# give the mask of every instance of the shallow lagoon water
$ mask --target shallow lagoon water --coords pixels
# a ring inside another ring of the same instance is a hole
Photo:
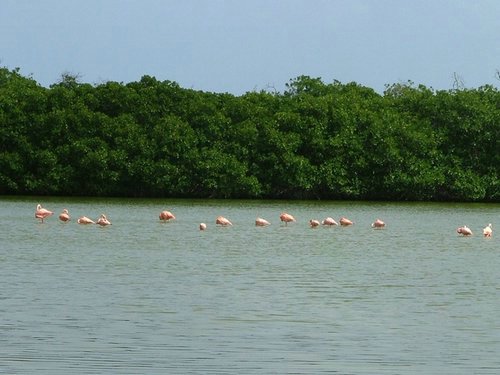
[[[499,231],[500,204],[465,204],[183,200],[145,200],[42,198],[1,198],[0,203],[0,288],[0,373],[75,374],[109,373],[270,374],[282,373],[397,374],[498,374],[500,370],[500,254]],[[354,227],[309,229],[308,220],[329,217],[349,216],[355,223]],[[107,227],[77,225],[76,218],[82,214],[95,219],[104,212],[114,225]],[[37,202],[56,213],[41,225],[33,216]],[[165,208],[177,215],[176,222],[159,223],[158,213]],[[286,226],[278,222],[281,211],[292,213],[299,221]],[[475,233],[469,239],[456,235],[455,228],[466,223]],[[223,214],[235,224],[227,228],[215,227],[215,217]],[[61,224],[56,215],[67,207],[74,220]],[[482,238],[480,229],[491,222],[495,231],[492,238]],[[374,230],[369,226],[378,216],[388,223],[384,230]],[[254,227],[255,217],[262,216],[273,223],[266,228]],[[207,231],[198,231],[200,221],[208,224]]]

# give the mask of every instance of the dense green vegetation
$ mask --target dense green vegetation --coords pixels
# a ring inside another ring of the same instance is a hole
[[[96,85],[81,83],[72,75],[63,75],[60,82],[47,88],[20,74],[19,69],[0,68],[0,194],[173,197],[425,200],[500,201],[500,186],[498,175],[500,160],[500,92],[494,86],[444,91],[438,91],[411,83],[389,85],[383,95],[355,83],[323,83],[321,79],[302,76],[290,81],[284,93],[249,92],[239,97],[225,93],[211,93],[182,88],[176,83],[145,76],[138,82],[126,83],[108,82]]]

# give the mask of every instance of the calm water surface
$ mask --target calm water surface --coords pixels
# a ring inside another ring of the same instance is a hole
[[[500,374],[500,231],[491,238],[482,238],[481,229],[491,221],[494,229],[500,228],[500,204],[394,204],[390,203],[155,200],[113,200],[1,198],[0,209],[0,374],[78,374],[109,373],[236,374],[334,373],[345,374]],[[310,218],[322,219],[327,216],[352,218],[356,225],[346,228],[308,228]],[[83,214],[96,219],[104,211],[114,225],[105,227],[76,225],[76,218]],[[33,218],[37,202],[57,213],[42,224]],[[178,220],[163,225],[157,218],[162,209],[172,210]],[[278,220],[281,210],[293,214],[299,222],[284,227]],[[455,228],[466,223],[476,234],[470,238],[458,237]],[[233,228],[215,227],[215,217],[222,214],[233,222]],[[74,221],[64,224],[58,221],[57,214],[67,207]],[[387,222],[386,230],[373,230],[369,225],[378,216]],[[257,228],[252,224],[258,215],[272,222],[271,227]],[[198,231],[200,221],[209,224],[205,232]]]

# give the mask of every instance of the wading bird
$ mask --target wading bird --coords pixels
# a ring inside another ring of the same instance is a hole
[[[327,217],[322,221],[322,225],[329,226],[335,226],[339,224],[333,219],[334,218],[329,217]]]
[[[38,204],[36,208],[35,214],[35,218],[40,219],[43,224],[44,219],[54,214],[53,213],[53,212],[46,209],[41,206],[41,204]]]
[[[60,213],[59,218],[61,221],[66,222],[70,221],[70,217],[69,213],[67,209],[65,209]]]
[[[83,225],[90,224],[95,224],[95,222],[91,219],[85,216],[81,216],[77,221],[78,224],[85,224]]]
[[[492,229],[492,225],[491,223],[489,224],[483,229],[483,233],[484,237],[492,237],[492,233],[493,233]]]
[[[167,210],[160,212],[159,218],[161,221],[166,222],[170,220],[174,220],[177,218],[169,211],[165,211]]]
[[[457,228],[457,233],[458,233],[464,236],[469,236],[473,234],[470,228],[468,228],[465,224],[464,226]]]
[[[290,222],[296,222],[296,219],[290,214],[286,213],[282,213],[281,212],[280,217],[281,222],[285,222],[285,226],[286,225]]]
[[[261,226],[261,227],[270,225],[270,222],[262,218],[258,217],[257,219],[256,217],[255,224],[257,226]]]
[[[370,225],[374,228],[378,229],[383,228],[385,227],[385,223],[381,220],[379,219],[377,219]]]
[[[320,222],[318,220],[312,219],[310,221],[309,219],[309,224],[311,228],[315,228],[319,226],[320,224]]]
[[[104,226],[111,225],[111,223],[107,218],[105,214],[101,214],[101,215],[97,221],[96,224],[101,225],[99,226]]]
[[[353,225],[353,222],[345,217],[342,217],[339,221],[341,226],[348,226]]]
[[[218,216],[216,219],[216,224],[223,226],[232,226],[233,224],[226,218],[222,216]]]

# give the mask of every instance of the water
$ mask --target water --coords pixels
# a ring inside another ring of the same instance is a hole
[[[334,202],[114,200],[1,198],[0,209],[0,373],[73,374],[113,373],[238,374],[332,373],[349,374],[498,374],[500,370],[500,250],[498,233],[500,204],[405,204]],[[345,228],[308,228],[308,219],[351,217],[356,225]],[[114,225],[107,227],[77,225],[76,218],[82,214],[95,219],[104,212]],[[37,202],[56,213],[41,225],[33,216]],[[159,211],[169,209],[177,216],[177,221],[163,224],[158,221]],[[291,212],[299,221],[284,227],[278,218],[281,211]],[[459,237],[454,230],[465,223],[475,232],[471,238]],[[233,221],[234,227],[215,227],[215,217],[222,214]],[[74,221],[63,224],[56,218],[63,208],[68,208]],[[375,230],[369,226],[378,216],[387,222],[387,229]],[[256,216],[266,217],[273,225],[263,228],[253,226]],[[481,229],[491,221],[494,231],[493,238],[482,238]],[[200,221],[209,224],[205,232],[198,231]]]

